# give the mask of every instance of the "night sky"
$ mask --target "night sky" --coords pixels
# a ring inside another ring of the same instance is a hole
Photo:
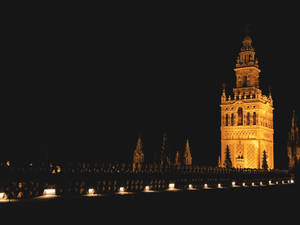
[[[286,166],[286,143],[293,108],[300,115],[299,90],[299,22],[294,18],[274,13],[271,18],[266,15],[263,19],[255,20],[246,14],[236,15],[229,19],[226,14],[212,13],[205,13],[205,9],[180,11],[179,7],[175,10],[133,10],[111,9],[107,11],[103,9],[96,13],[68,12],[28,14],[22,18],[9,18],[5,21],[6,27],[3,31],[6,41],[1,43],[5,49],[5,58],[2,62],[2,119],[1,158],[20,159],[85,159],[130,161],[139,134],[142,138],[146,160],[151,161],[160,150],[163,132],[167,132],[169,151],[183,150],[186,136],[189,140],[194,164],[215,166],[220,149],[220,99],[223,81],[229,91],[235,84],[234,65],[240,48],[246,24],[250,24],[249,29],[260,65],[260,85],[265,95],[271,86],[274,103],[274,135],[275,167],[282,168]]]

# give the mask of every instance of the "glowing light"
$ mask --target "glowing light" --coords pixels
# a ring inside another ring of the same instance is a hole
[[[222,186],[219,182],[218,187],[218,188],[222,188]]]
[[[232,183],[233,188],[236,184],[236,182],[234,180]]]
[[[193,187],[192,184],[189,184],[188,187],[190,189],[194,188]]]
[[[3,192],[0,192],[0,200],[3,200],[7,199],[7,195]]]
[[[56,194],[56,189],[44,189],[43,195],[48,196],[55,196]]]
[[[278,181],[276,181],[276,184],[278,184]]]
[[[282,184],[285,184],[284,180],[282,180]]]
[[[125,190],[125,188],[124,187],[120,187],[119,190],[120,192],[124,192]]]
[[[263,184],[261,180],[260,182],[260,186],[264,185]]]
[[[92,195],[95,194],[95,190],[93,188],[89,188],[88,190],[88,194]]]
[[[152,188],[148,185],[146,185],[144,189],[144,192],[154,192],[156,191],[150,189]]]
[[[243,181],[242,186],[246,186],[245,181],[244,183]]]
[[[268,185],[272,185],[272,181],[270,179],[268,183],[270,184]]]
[[[169,185],[169,189],[174,189],[175,187],[175,183],[170,183]]]
[[[255,186],[255,183],[253,182],[250,184],[253,186]]]
[[[294,182],[294,180],[292,178],[291,181],[292,185]]]
[[[132,194],[132,192],[128,192],[125,187],[121,186],[122,187],[119,187],[117,194],[122,195]]]
[[[204,184],[204,188],[208,188],[208,185],[206,184]]]
[[[9,168],[10,165],[10,161],[7,161],[6,164]]]

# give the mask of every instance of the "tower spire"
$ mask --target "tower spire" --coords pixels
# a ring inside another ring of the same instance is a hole
[[[240,50],[240,52],[237,58],[237,60],[236,67],[239,68],[243,67],[254,66],[258,68],[258,61],[256,57],[255,56],[255,51],[252,45],[252,38],[251,38],[249,30],[250,24],[246,24],[244,30],[244,36],[242,42],[242,46]]]
[[[269,96],[269,99],[271,103],[272,104],[273,104],[272,93],[271,87],[269,85],[269,94],[268,92]]]
[[[167,134],[165,133],[163,133],[162,142],[160,156],[160,165],[163,166],[168,165],[170,164],[169,160],[170,160],[168,155],[167,144]]]
[[[256,57],[255,56],[255,50],[252,45],[252,39],[248,33],[247,35],[245,35],[242,41],[242,47],[241,47],[239,55],[238,55],[236,67],[238,68],[243,67],[254,66],[258,68],[258,61]]]
[[[175,165],[178,166],[180,165],[180,156],[179,151],[176,151],[175,160]]]
[[[252,88],[259,88],[259,77],[260,69],[259,69],[257,57],[255,55],[255,51],[252,45],[252,38],[247,34],[243,39],[239,54],[238,54],[236,63],[236,67],[234,70],[236,73],[236,87],[239,88],[251,87]]]
[[[222,92],[221,102],[225,102],[226,100],[226,88],[225,90],[226,84],[224,83],[223,82],[222,87],[223,87]]]
[[[222,87],[222,95],[226,95],[226,86],[225,82],[223,82]]]
[[[190,150],[189,141],[187,137],[186,142],[186,144],[183,157],[184,157],[184,164],[187,165],[192,165],[192,158]]]
[[[300,149],[299,130],[297,124],[297,119],[296,114],[294,109],[292,113],[291,127],[288,138],[287,151],[288,151],[289,163],[289,168],[293,168],[300,158]]]
[[[295,121],[296,123],[295,116],[295,110],[293,110],[292,115],[292,129],[296,128],[295,127]]]
[[[133,171],[140,170],[141,170],[142,166],[144,162],[144,154],[143,150],[142,141],[140,136],[138,136],[138,138],[137,142],[136,147],[133,154],[133,163],[132,167]]]

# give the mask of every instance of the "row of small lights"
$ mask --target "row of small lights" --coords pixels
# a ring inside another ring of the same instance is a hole
[[[170,190],[174,190],[175,188],[175,183],[169,183],[168,189]],[[93,190],[92,188],[88,190],[88,194],[94,194],[94,188]],[[144,190],[146,191],[150,191],[150,186],[146,185]],[[119,192],[125,192],[125,188],[124,187],[120,187],[119,190]],[[294,180],[292,179],[287,181],[288,184],[293,184],[294,182]],[[234,180],[232,183],[232,187],[237,187],[236,183]],[[193,185],[191,184],[189,184],[188,187],[188,189],[193,189]],[[204,184],[203,187],[204,189],[209,187],[208,184]],[[270,185],[274,185],[270,179],[268,183]],[[222,188],[222,185],[219,183],[217,187],[220,188]],[[242,184],[243,188],[244,186],[245,188],[246,184],[244,181]],[[255,183],[253,182],[252,181],[251,186],[255,186]],[[285,184],[285,182],[286,181],[282,180],[281,184]],[[263,186],[263,182],[261,180],[260,185],[261,186]],[[276,180],[275,184],[279,184],[278,180],[277,182]]]
[[[43,196],[41,197],[53,197],[57,196],[56,193],[56,189],[52,188],[47,188],[49,189],[44,189]],[[93,188],[89,188],[87,192],[87,196],[95,196],[95,189]],[[7,200],[7,196],[4,192],[0,192],[0,201],[3,200]],[[168,190],[175,190],[175,183],[169,183]],[[125,188],[120,186],[119,191],[120,194],[125,193]],[[276,180],[275,184],[270,180],[269,180],[268,184],[271,185],[279,184],[278,180],[277,182]],[[146,185],[144,190],[147,192],[148,191],[150,191],[150,186]],[[232,187],[238,187],[238,186],[234,180],[232,183]],[[294,182],[294,180],[292,179],[287,181],[288,184],[293,184]],[[193,189],[193,185],[189,183],[188,188],[189,190]],[[204,184],[203,187],[204,189],[208,189],[209,188],[208,184]],[[218,188],[222,188],[222,184],[219,183],[217,186]],[[261,186],[263,186],[263,182],[261,180],[259,184]],[[245,187],[246,185],[245,181],[244,183],[243,181],[242,186]],[[284,180],[282,180],[281,184],[286,184]],[[255,186],[255,183],[253,182],[252,181],[251,186]]]

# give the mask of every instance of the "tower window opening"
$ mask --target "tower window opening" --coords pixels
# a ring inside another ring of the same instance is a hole
[[[228,126],[229,118],[228,119],[228,114],[226,114],[225,122],[225,126]]]
[[[247,125],[250,125],[250,112],[248,112],[247,115]]]
[[[234,113],[232,113],[231,116],[231,126],[234,126]]]
[[[254,112],[253,115],[253,125],[256,125],[256,112]]]
[[[243,78],[243,87],[246,87],[247,85],[247,77],[245,75]]]
[[[238,160],[243,160],[244,159],[244,155],[243,157],[242,153],[239,153],[239,155],[237,157]]]
[[[238,110],[238,125],[243,125],[243,110],[244,109],[240,108]]]

